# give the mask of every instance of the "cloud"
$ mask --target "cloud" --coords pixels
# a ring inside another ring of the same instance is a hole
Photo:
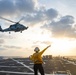
[[[11,49],[21,49],[21,47],[15,46],[13,46],[5,45],[4,48]]]
[[[41,22],[45,21],[45,17],[43,16],[45,16],[43,12],[40,11],[33,14],[34,15],[29,14],[24,17],[24,20],[29,23],[36,24],[40,22]]]
[[[44,28],[50,31],[51,32],[52,32],[53,37],[67,37],[76,38],[75,28],[74,30],[73,26],[74,22],[74,17],[70,15],[65,15],[67,16],[63,16],[57,21],[52,21],[51,23],[47,24],[46,24],[43,26],[41,27]]]
[[[27,23],[25,22],[29,23],[36,24],[40,22],[51,20],[55,19],[58,15],[58,11],[57,10],[52,8],[48,9],[47,10],[44,6],[44,10],[43,8],[42,10],[43,6],[39,7],[38,0],[6,0],[8,1],[4,0],[0,0],[0,15],[5,17],[5,19],[7,15],[8,16],[11,18],[12,17],[13,19],[13,17],[17,18],[15,17],[19,18],[20,15],[21,17],[24,16],[24,22]]]
[[[0,44],[1,44],[5,43],[4,39],[0,39]]]
[[[14,0],[16,1],[15,4],[18,10],[18,11],[23,12],[29,12],[29,13],[34,11],[35,9],[35,1],[33,0]]]
[[[12,13],[12,16],[15,11],[16,10],[14,5],[13,1],[9,0],[5,1],[7,0],[0,0],[0,15],[8,15],[6,14],[10,15],[9,14],[11,15]]]
[[[62,16],[60,20],[60,23],[63,24],[69,25],[74,23],[74,17],[69,15],[65,15],[67,16]]]
[[[50,21],[56,18],[57,18],[58,14],[58,11],[52,8],[48,9],[46,9],[42,10],[42,8],[36,11],[36,12],[32,14],[28,14],[24,16],[24,20],[27,22],[36,24],[42,22],[47,21],[47,23],[50,19]]]
[[[0,0],[0,15],[3,16],[1,15],[5,16],[3,15],[10,16],[8,15],[13,16],[16,15],[14,16],[19,15],[25,13],[30,13],[35,11],[36,9],[36,5],[37,1],[31,0]],[[12,14],[13,15],[11,15],[11,14]]]
[[[16,36],[8,35],[10,33],[6,32],[0,32],[0,39],[11,39],[16,38]],[[7,34],[6,35],[6,33],[7,33]],[[14,35],[15,35],[15,34],[14,33]],[[9,38],[9,36],[10,36],[10,37]]]
[[[52,43],[53,42],[47,41],[40,41],[42,42],[38,41],[33,42],[34,45],[39,44],[48,44],[48,45]]]
[[[7,50],[4,48],[0,48],[0,50]]]
[[[0,40],[0,50],[12,50],[16,49],[14,50],[21,49],[22,49],[22,48],[18,46],[6,45],[3,44],[4,42]]]
[[[57,18],[58,14],[58,11],[52,8],[51,8],[49,9],[45,12],[45,13],[47,17],[47,19],[52,20],[55,18]]]

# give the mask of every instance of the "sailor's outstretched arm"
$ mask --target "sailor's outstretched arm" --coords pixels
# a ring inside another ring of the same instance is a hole
[[[50,45],[48,46],[41,51],[40,54],[42,55],[44,52],[46,50],[50,47],[52,46]]]

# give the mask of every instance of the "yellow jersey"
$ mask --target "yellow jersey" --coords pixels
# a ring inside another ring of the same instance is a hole
[[[30,58],[34,63],[35,64],[42,64],[43,62],[41,55],[45,52],[44,51],[50,46],[47,47],[43,50],[41,52],[35,53],[33,55],[32,54]]]

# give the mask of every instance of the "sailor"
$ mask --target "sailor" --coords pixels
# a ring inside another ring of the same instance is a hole
[[[38,75],[38,71],[39,71],[41,75],[44,75],[44,70],[42,65],[43,61],[41,55],[42,57],[42,55],[45,51],[45,50],[51,46],[50,44],[49,46],[48,46],[41,51],[40,50],[37,46],[34,50],[36,52],[34,54],[30,56],[30,58],[34,63],[34,68],[33,66],[34,70],[34,75]]]

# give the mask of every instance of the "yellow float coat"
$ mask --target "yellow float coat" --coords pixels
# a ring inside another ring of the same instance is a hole
[[[43,62],[43,61],[41,56],[48,47],[46,48],[40,52],[36,53],[34,53],[33,56],[32,54],[30,58],[34,63],[35,64],[42,64]]]

